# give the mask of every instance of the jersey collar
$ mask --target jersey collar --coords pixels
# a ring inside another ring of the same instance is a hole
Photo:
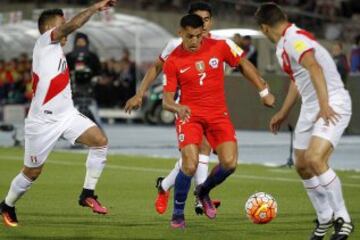
[[[284,36],[289,28],[294,24],[292,23],[288,23],[288,24],[284,30],[283,30],[282,35],[284,38]]]

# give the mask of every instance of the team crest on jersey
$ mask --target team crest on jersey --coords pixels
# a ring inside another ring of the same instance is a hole
[[[179,134],[178,138],[180,142],[183,142],[185,140],[185,136],[182,132],[181,134]]]
[[[293,46],[294,48],[299,54],[303,52],[308,48],[305,42],[300,40],[298,40],[294,42]]]
[[[195,64],[197,71],[202,73],[203,72],[205,71],[205,65],[204,61],[197,61]]]
[[[211,58],[209,61],[209,65],[214,69],[218,68],[219,64],[219,59],[217,58]]]

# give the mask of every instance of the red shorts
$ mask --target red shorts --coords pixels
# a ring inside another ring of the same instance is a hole
[[[185,123],[178,119],[176,121],[176,126],[179,148],[181,149],[187,145],[191,144],[195,144],[199,146],[202,142],[203,136],[205,135],[211,147],[215,150],[217,146],[222,143],[230,141],[232,142],[236,142],[236,135],[235,130],[231,121],[228,115],[223,116],[201,117],[197,117],[191,116],[189,121]]]

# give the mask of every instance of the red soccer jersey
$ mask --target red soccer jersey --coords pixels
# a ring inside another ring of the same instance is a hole
[[[181,93],[180,98],[180,104],[190,106],[192,116],[204,116],[218,114],[223,114],[227,111],[224,87],[224,61],[232,67],[237,66],[243,56],[243,52],[235,43],[230,40],[219,40],[204,38],[200,48],[197,52],[190,52],[184,49],[181,43],[170,55],[164,65],[164,92],[174,92],[179,88]]]

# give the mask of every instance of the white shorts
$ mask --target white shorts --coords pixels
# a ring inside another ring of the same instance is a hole
[[[321,118],[316,121],[319,111],[318,105],[312,106],[302,106],[299,118],[295,129],[294,144],[294,149],[308,149],[310,141],[312,136],[316,136],[324,139],[329,141],[335,149],[343,133],[347,127],[350,121],[352,112],[351,108],[351,99],[349,93],[345,90],[341,90],[336,94],[330,97],[329,102],[334,111],[340,115],[339,121],[334,125],[330,123],[329,126],[326,126],[324,120]]]
[[[97,125],[85,116],[77,111],[75,111],[70,113],[68,117],[56,122],[43,121],[36,119],[25,119],[25,145],[24,164],[26,167],[33,168],[43,165],[51,151],[52,151],[59,138],[62,137],[67,140],[71,143],[74,144],[77,138],[82,135],[85,131],[91,127],[95,126]]]

